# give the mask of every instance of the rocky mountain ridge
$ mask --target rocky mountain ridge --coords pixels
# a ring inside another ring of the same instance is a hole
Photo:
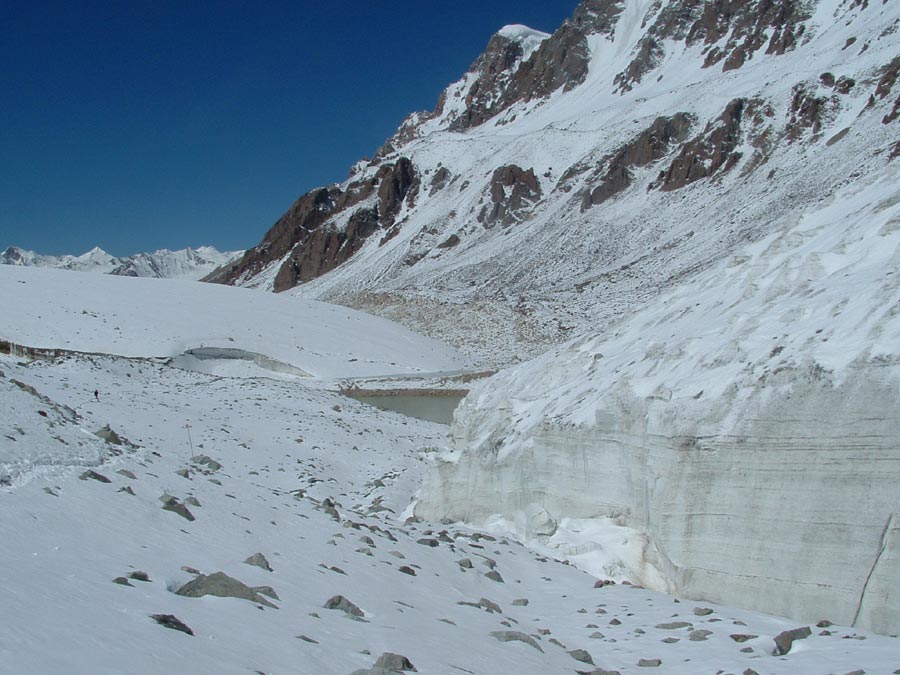
[[[738,243],[756,240],[839,188],[894,160],[900,150],[897,32],[899,10],[888,2],[765,0],[742,3],[584,0],[561,27],[550,36],[517,25],[500,30],[463,78],[446,89],[433,112],[411,114],[372,159],[355,164],[347,181],[305,194],[240,261],[210,277],[216,281],[292,292],[373,310],[500,362],[533,355],[575,331],[607,322],[728,254]]]

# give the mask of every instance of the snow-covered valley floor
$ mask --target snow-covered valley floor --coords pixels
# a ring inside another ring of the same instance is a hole
[[[775,635],[806,624],[748,611],[670,597],[623,584],[595,587],[596,578],[500,535],[480,533],[461,525],[405,521],[405,512],[420,486],[432,449],[446,444],[447,427],[383,411],[341,395],[338,378],[280,377],[229,377],[168,366],[159,358],[83,355],[30,361],[0,355],[0,474],[6,476],[0,495],[0,673],[300,673],[345,675],[371,669],[384,652],[404,655],[420,673],[493,673],[656,672],[689,675],[727,673],[835,674],[900,672],[899,640],[838,626],[815,627],[784,656],[773,656]],[[30,297],[32,314],[52,317],[53,293]],[[108,426],[123,442],[103,441],[93,433]],[[194,634],[172,629],[178,620]],[[22,337],[0,330],[0,339]],[[81,337],[101,342],[100,333]]]

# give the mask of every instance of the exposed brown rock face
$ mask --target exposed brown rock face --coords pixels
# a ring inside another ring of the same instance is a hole
[[[708,124],[702,133],[684,145],[681,151],[667,170],[661,173],[657,181],[663,191],[676,190],[696,181],[730,169],[737,163],[741,155],[736,150],[740,140],[741,124],[747,103],[745,99],[734,99],[727,106],[718,119]]]
[[[431,188],[429,194],[433,195],[445,188],[451,179],[451,172],[445,167],[440,167],[433,176],[430,184]]]
[[[766,46],[766,54],[783,54],[793,48],[805,32],[804,21],[809,17],[799,0],[760,0],[754,3],[743,0],[682,0],[664,7],[639,44],[636,54],[628,67],[616,76],[615,83],[619,92],[631,90],[642,78],[659,64],[663,55],[662,44],[664,40],[684,41],[687,46],[703,43],[706,55],[704,66],[708,67],[723,62],[723,71],[739,68],[759,50]],[[713,46],[727,36],[725,46]]]
[[[874,104],[875,98],[882,99],[888,97],[891,93],[894,85],[900,75],[900,56],[897,56],[888,64],[882,70],[882,74],[878,82],[874,95],[870,100],[870,105]],[[883,118],[883,123],[888,124],[892,122],[900,116],[900,96],[898,96],[893,105],[892,111]]]
[[[791,103],[787,128],[787,136],[789,143],[798,140],[806,130],[810,130],[813,136],[818,136],[829,114],[829,98],[824,96],[814,96],[805,85],[801,84],[794,87],[794,95]]]
[[[631,141],[619,149],[606,163],[606,168],[599,185],[591,190],[585,197],[583,208],[600,204],[626,189],[632,182],[632,168],[646,166],[662,158],[668,153],[672,143],[679,143],[686,139],[694,119],[692,115],[684,113],[678,113],[672,117],[659,117],[645,130]]]
[[[466,95],[466,111],[451,123],[450,130],[462,130],[479,125],[499,112],[494,106],[498,103],[523,55],[523,50],[520,44],[498,33],[492,37],[487,46],[485,52],[470,66],[469,73],[477,73],[477,79]],[[443,107],[445,103],[442,98],[438,104],[437,114]]]
[[[491,204],[483,207],[477,219],[488,228],[497,223],[506,226],[524,220],[527,216],[530,209],[541,198],[542,190],[533,169],[524,170],[516,165],[508,165],[496,169],[492,176],[490,187]]]
[[[418,179],[411,161],[401,157],[396,163],[382,165],[375,177],[350,183],[344,191],[335,186],[313,190],[299,198],[267,233],[260,244],[247,252],[239,262],[210,276],[207,281],[218,283],[233,283],[238,279],[257,274],[273,262],[289,256],[277,273],[274,286],[276,291],[282,291],[325,274],[350,258],[374,231],[391,226],[406,199],[414,199],[418,189]],[[345,229],[328,227],[334,216],[351,209],[377,193],[374,206],[361,207],[349,217]]]
[[[534,100],[546,97],[561,87],[568,90],[583,82],[587,74],[590,57],[587,40],[587,35],[600,34],[611,35],[623,6],[622,0],[582,0],[572,17],[539,46],[531,56],[522,63],[522,47],[499,35],[493,37],[484,55],[475,62],[469,72],[478,73],[478,79],[467,96],[467,111],[450,125],[450,130],[460,131],[477,126],[494,117],[517,102]],[[434,114],[440,114],[444,104],[443,98]]]

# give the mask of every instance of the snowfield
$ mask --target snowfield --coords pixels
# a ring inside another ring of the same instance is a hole
[[[210,332],[240,337],[248,292],[221,287],[217,302],[197,302],[197,314],[173,312],[169,321],[148,322],[129,355],[98,353],[127,343],[109,336],[180,293],[203,293],[203,285],[139,282],[142,302],[126,301],[130,281],[101,276],[81,287],[80,304],[64,294],[59,279],[95,279],[43,270],[3,272],[3,339],[22,345],[41,333],[43,348],[77,345],[83,352],[33,360],[0,355],[0,388],[5,404],[0,421],[0,451],[6,471],[15,462],[19,472],[0,487],[0,599],[0,662],[4,673],[336,673],[368,672],[384,653],[403,655],[420,673],[571,673],[599,668],[635,674],[660,659],[659,672],[689,675],[721,672],[792,673],[890,673],[900,668],[896,640],[849,627],[807,624],[707,602],[691,602],[623,584],[599,586],[595,577],[504,536],[462,526],[405,520],[434,449],[447,443],[447,427],[383,412],[337,393],[337,380],[275,373],[270,377],[230,377],[174,367],[159,357],[181,319],[190,335],[209,318]],[[306,333],[333,331],[332,354],[358,354],[359,362],[384,363],[383,343],[336,330],[348,316],[340,309],[319,308],[322,323]],[[270,344],[244,344],[271,358],[293,353],[297,333],[276,331]],[[454,365],[433,356],[429,341],[422,343],[403,376]],[[795,642],[786,655],[775,656],[775,635],[808,625],[813,634]],[[74,311],[79,304],[95,314],[89,323]],[[288,345],[276,343],[277,335],[291,335]],[[297,360],[295,366],[312,369],[312,361]],[[72,338],[60,326],[69,322]]]
[[[7,291],[0,295],[0,313],[4,318],[0,338],[30,347],[106,353],[130,357],[187,358],[195,362],[201,357],[219,356],[221,360],[252,360],[257,355],[265,356],[273,369],[280,363],[318,377],[371,376],[467,369],[471,363],[451,348],[415,334],[397,324],[350,309],[318,302],[244,289],[232,289],[186,281],[84,275],[66,271],[0,265],[0,282]],[[266,359],[255,359],[261,369],[266,367]]]

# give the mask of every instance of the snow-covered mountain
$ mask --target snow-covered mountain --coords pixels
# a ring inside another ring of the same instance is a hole
[[[501,29],[462,79],[447,88],[433,112],[411,114],[372,159],[356,163],[346,181],[304,194],[240,262],[215,277],[220,281],[300,294],[370,309],[502,362],[537,353],[579,330],[602,325],[729,255],[740,244],[760,240],[840,189],[874,174],[900,154],[900,107],[897,3],[874,0],[773,0],[725,3],[678,0],[584,0],[566,23],[550,36],[518,26]]]
[[[566,547],[587,522],[605,523],[634,544],[619,563],[648,585],[689,597],[711,598],[807,618],[830,608],[842,621],[894,633],[900,630],[900,527],[897,482],[900,477],[900,302],[897,175],[900,144],[900,4],[883,0],[755,0],[737,3],[685,0],[583,0],[563,26],[549,36],[515,26],[500,30],[463,78],[446,89],[433,112],[412,114],[374,157],[355,164],[347,181],[304,194],[239,264],[213,277],[221,281],[336,301],[390,316],[503,364],[579,337],[479,386],[457,413],[452,445],[437,460],[416,513],[431,518],[502,523],[522,537]],[[603,550],[606,535],[598,533],[565,554]]]
[[[163,249],[150,253],[140,253],[125,257],[114,257],[97,247],[79,256],[67,255],[58,256],[44,255],[11,246],[0,254],[0,264],[53,268],[137,277],[189,279],[200,279],[216,269],[238,258],[243,252],[220,252],[213,247],[206,246],[195,249],[189,248],[173,251]]]

